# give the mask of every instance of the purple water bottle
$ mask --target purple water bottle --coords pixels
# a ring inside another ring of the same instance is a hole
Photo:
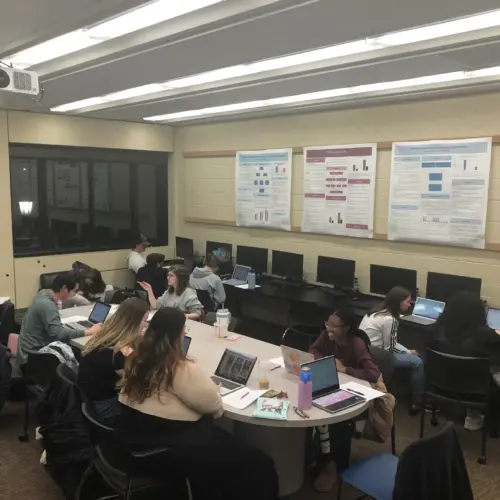
[[[301,409],[310,409],[312,406],[312,375],[309,368],[305,367],[301,368],[299,380],[298,399],[298,407]]]

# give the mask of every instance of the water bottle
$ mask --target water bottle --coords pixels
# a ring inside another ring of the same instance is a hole
[[[216,321],[215,325],[216,336],[221,337],[226,337],[231,321],[231,312],[227,309],[220,309],[216,311]]]
[[[251,270],[248,274],[247,279],[248,289],[250,290],[255,289],[256,281],[256,276],[254,272],[252,271]]]
[[[312,406],[312,375],[309,368],[305,367],[301,368],[299,380],[298,399],[298,405],[297,405],[299,409],[310,409]]]

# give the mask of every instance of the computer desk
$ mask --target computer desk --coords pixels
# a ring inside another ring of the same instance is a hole
[[[307,429],[320,425],[326,425],[344,422],[352,419],[363,413],[368,407],[367,402],[334,414],[315,408],[305,411],[311,417],[304,420],[293,411],[292,406],[296,404],[298,399],[298,377],[288,373],[283,367],[267,372],[271,388],[288,393],[290,404],[287,421],[259,419],[252,416],[255,409],[255,403],[243,410],[238,410],[225,404],[224,418],[229,428],[239,441],[260,449],[273,458],[279,478],[280,496],[292,494],[302,487],[304,479],[305,458]],[[188,354],[207,374],[213,374],[225,349],[230,348],[254,355],[265,361],[282,356],[279,346],[244,336],[235,341],[228,341],[214,336],[214,328],[188,319],[187,324],[190,328],[189,335],[192,339]],[[86,316],[90,313],[92,306],[84,306],[75,308],[60,310],[61,318],[78,315]],[[250,389],[258,389],[259,364],[257,363],[247,384]],[[339,374],[340,384],[353,380],[369,388],[369,383],[343,374]],[[87,343],[89,336],[71,340],[71,345],[80,349]]]

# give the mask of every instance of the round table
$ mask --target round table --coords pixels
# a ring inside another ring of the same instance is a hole
[[[309,419],[300,418],[290,407],[287,421],[259,419],[252,416],[255,409],[255,402],[241,411],[225,404],[224,417],[231,420],[229,426],[238,440],[259,448],[273,458],[279,478],[280,495],[285,496],[294,493],[303,486],[306,437],[308,428],[338,423],[353,419],[367,409],[368,403],[358,405],[333,414],[314,407],[307,411]],[[188,320],[189,334],[192,340],[187,357],[196,361],[207,374],[213,374],[225,349],[229,348],[257,356],[260,361],[267,361],[281,356],[281,350],[278,346],[243,336],[234,342],[216,337],[214,327]],[[291,405],[296,405],[298,397],[298,377],[280,367],[267,373],[271,388],[288,394]],[[85,306],[61,310],[61,317],[80,316],[88,316],[92,307]],[[247,385],[251,389],[258,389],[258,380],[259,366],[258,362],[252,373]],[[353,380],[368,387],[369,383],[343,374],[339,374],[340,384]],[[88,339],[84,337],[72,340],[71,345],[82,348]]]

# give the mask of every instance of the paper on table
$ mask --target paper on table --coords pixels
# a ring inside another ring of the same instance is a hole
[[[375,399],[384,395],[384,393],[371,388],[352,381],[342,384],[340,386],[341,389],[349,391],[357,395],[362,395],[368,401]]]
[[[265,390],[252,390],[246,387],[244,387],[223,397],[222,399],[224,403],[236,409],[243,409],[249,406],[254,402],[267,391]]]
[[[249,287],[249,285],[247,284],[243,284],[239,285],[236,285],[237,288],[244,289],[248,289]],[[260,285],[255,285],[255,288],[260,288]]]
[[[70,317],[69,317],[61,319],[61,321],[63,324],[79,322],[80,321],[87,321],[88,319],[88,317],[80,316],[72,316]]]
[[[274,358],[269,360],[269,362],[282,367],[285,367],[284,361],[283,357],[277,357],[279,358]]]

